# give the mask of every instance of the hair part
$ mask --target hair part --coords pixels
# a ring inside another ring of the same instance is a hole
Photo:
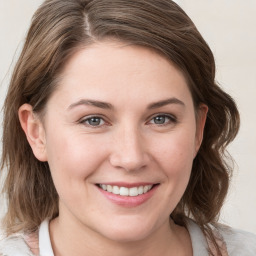
[[[4,187],[8,202],[8,211],[4,220],[5,227],[8,234],[23,230],[30,232],[34,231],[45,218],[53,218],[58,215],[58,196],[52,180],[48,164],[44,162],[40,162],[35,158],[24,133],[19,123],[18,112],[19,107],[25,103],[31,104],[36,113],[43,115],[46,104],[49,98],[58,85],[61,72],[66,62],[74,53],[91,44],[110,39],[150,48],[164,56],[178,68],[184,74],[191,92],[196,110],[201,104],[205,104],[209,107],[202,145],[194,161],[188,186],[179,204],[171,215],[175,222],[185,226],[185,216],[192,216],[202,229],[210,238],[214,242],[213,234],[208,224],[216,222],[228,190],[232,170],[225,160],[225,148],[235,137],[239,128],[239,114],[235,103],[232,98],[221,89],[215,82],[215,64],[213,54],[193,23],[183,10],[175,3],[170,0],[62,0],[46,0],[35,13],[24,47],[13,73],[4,107],[3,152],[1,164],[2,169],[6,167],[8,172]]]

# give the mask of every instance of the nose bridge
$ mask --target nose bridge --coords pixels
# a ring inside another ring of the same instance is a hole
[[[140,130],[136,125],[129,124],[120,125],[120,126],[117,130],[114,141],[115,145],[112,152],[110,159],[112,165],[129,171],[138,170],[143,167],[147,165],[148,157],[145,148],[144,140],[142,134]]]

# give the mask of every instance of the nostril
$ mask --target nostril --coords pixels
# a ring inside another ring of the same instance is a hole
[[[143,152],[127,152],[123,153],[120,151],[110,156],[110,164],[116,168],[123,169],[127,171],[136,171],[146,167],[148,162],[147,157]]]

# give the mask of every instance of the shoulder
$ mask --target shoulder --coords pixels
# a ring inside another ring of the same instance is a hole
[[[8,237],[4,238],[0,240],[0,256],[26,256],[34,256],[34,255],[29,248],[26,242],[23,234],[15,234]]]
[[[235,256],[239,255],[246,256],[252,256],[256,255],[256,235],[255,235],[251,233],[236,229],[231,228],[224,225],[218,225],[218,227],[217,228],[226,244],[229,255],[230,256]]]
[[[215,234],[219,234],[220,238],[226,246],[229,256],[256,256],[256,235],[251,233],[229,227],[221,224],[218,224],[211,227]],[[191,219],[186,219],[187,227],[191,238],[194,255],[208,255],[207,250],[208,252],[208,245],[207,240],[205,236],[199,226]]]

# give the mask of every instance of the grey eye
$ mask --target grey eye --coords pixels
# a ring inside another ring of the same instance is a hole
[[[86,121],[87,124],[91,126],[98,126],[103,124],[105,122],[101,119],[103,118],[97,117],[91,117],[92,118],[88,118]]]
[[[170,118],[167,116],[164,115],[161,115],[154,117],[153,120],[155,124],[165,124],[166,122],[170,121]]]

